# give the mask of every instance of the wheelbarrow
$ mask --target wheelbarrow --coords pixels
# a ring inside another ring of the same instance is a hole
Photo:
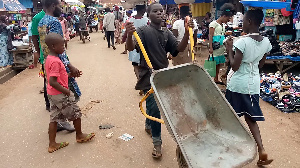
[[[201,67],[193,63],[185,64],[159,70],[154,70],[151,76],[150,80],[152,88],[146,94],[142,99],[139,104],[140,109],[143,115],[147,118],[164,124],[165,122],[168,131],[178,145],[176,152],[179,167],[183,168],[187,167],[194,168],[220,167],[222,168],[241,167],[249,163],[255,159],[257,153],[255,141],[249,132],[240,121],[238,117],[220,90],[206,71]],[[147,97],[154,92],[155,99],[162,115],[162,119],[158,119],[148,115],[146,113],[142,106]],[[134,35],[138,43],[146,61],[150,69],[152,69],[152,65],[140,39],[136,31]],[[192,37],[192,31],[190,28],[190,37]],[[194,60],[193,53],[191,58]],[[192,49],[193,51],[193,44],[191,44]]]

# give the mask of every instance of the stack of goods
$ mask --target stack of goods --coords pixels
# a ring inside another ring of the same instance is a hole
[[[280,46],[284,55],[296,56],[300,56],[300,41],[297,41],[293,42],[282,42],[281,41]]]
[[[263,36],[268,37],[269,40],[272,46],[272,50],[270,51],[270,55],[273,56],[282,56],[282,53],[281,48],[278,41],[277,40],[272,29],[268,29],[260,33]]]
[[[261,82],[260,89],[261,91],[260,96],[264,101],[268,102],[283,112],[287,113],[300,112],[300,76],[296,76],[292,74],[287,75],[286,73],[283,77],[278,73],[274,73],[276,74],[261,74]]]

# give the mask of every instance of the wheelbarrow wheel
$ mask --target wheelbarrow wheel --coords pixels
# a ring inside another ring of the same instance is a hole
[[[179,146],[177,146],[176,151],[177,160],[179,167],[180,168],[188,168],[187,162],[186,161]]]

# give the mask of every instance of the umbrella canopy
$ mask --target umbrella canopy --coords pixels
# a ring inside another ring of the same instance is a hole
[[[261,7],[265,9],[280,9],[285,8],[289,5],[291,5],[291,2],[287,2],[273,1],[256,1],[242,0],[244,1],[240,1],[244,6],[257,7]]]
[[[163,5],[167,5],[176,4],[174,0],[160,0],[159,3]]]

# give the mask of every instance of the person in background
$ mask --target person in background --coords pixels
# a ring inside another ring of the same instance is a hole
[[[185,30],[185,18],[190,14],[189,10],[189,6],[188,4],[186,5],[180,5],[180,19],[174,22],[173,27],[173,33],[175,37],[176,37],[178,42],[182,41],[183,36],[184,38]],[[183,52],[178,53],[178,54],[176,57],[172,58],[172,63],[174,66],[186,63],[188,63],[192,62],[190,45],[188,45]],[[197,34],[198,30],[197,23],[194,19],[193,21],[195,26],[193,30],[194,36],[194,40],[196,43],[197,39]]]
[[[104,17],[103,12],[102,10],[99,15],[99,31],[100,29],[102,33],[104,33],[103,26],[103,21]]]
[[[149,20],[146,16],[145,18],[144,15],[146,11],[146,5],[136,5],[136,8],[137,14],[129,19],[127,23],[130,22],[131,24],[132,22],[136,29],[137,28],[147,25],[148,23],[149,25]],[[139,73],[140,55],[135,48],[134,50],[129,52],[129,61],[132,62],[134,72],[137,78],[138,81],[139,77]],[[146,124],[146,132],[150,134],[152,132],[149,125],[151,124]],[[123,42],[125,42],[128,37],[127,37],[127,32],[125,31],[122,41]],[[140,90],[139,94],[141,95],[145,94],[143,92],[143,90]],[[129,37],[129,38],[133,38],[131,37]],[[149,121],[147,122],[149,123]]]
[[[34,66],[37,67],[37,62],[41,62],[40,63],[42,66],[41,72],[44,74],[45,74],[44,67],[44,57],[43,52],[41,49],[40,42],[39,38],[38,25],[40,21],[45,15],[45,13],[43,9],[42,11],[35,15],[32,20],[32,25],[31,29],[32,35],[32,40],[34,47],[36,51],[36,53],[34,59]],[[47,95],[46,88],[46,79],[44,75],[44,84],[43,89],[39,92],[44,94],[44,97],[46,106],[46,110],[49,111],[50,111],[50,103]]]
[[[85,134],[81,131],[81,118],[82,114],[80,109],[76,103],[74,96],[68,87],[68,74],[63,63],[59,57],[59,56],[65,52],[64,45],[64,38],[60,34],[54,33],[50,33],[45,37],[45,42],[47,45],[49,50],[49,54],[46,59],[45,63],[45,67],[47,76],[47,90],[49,98],[51,102],[51,111],[49,127],[48,131],[49,135],[49,143],[48,152],[52,153],[60,149],[69,145],[69,142],[56,143],[56,132],[58,123],[67,120],[72,121],[76,131],[76,139],[77,143],[85,143],[91,141],[95,137],[95,133]]]
[[[28,29],[27,27],[28,33],[29,45],[32,49],[34,57],[34,63],[28,67],[30,68],[28,69],[32,69],[36,67],[37,67],[37,65],[38,59],[35,59],[39,57],[39,56],[36,50],[35,49],[34,44],[33,46],[32,35],[32,29],[31,31],[32,26],[32,22],[29,22],[28,25]]]
[[[8,21],[8,17],[4,15],[1,15],[0,18],[0,67],[5,67],[13,64],[13,58],[11,54],[12,53],[8,51],[12,49],[12,34],[10,30],[8,29],[7,25]]]
[[[227,79],[228,81],[226,93],[226,98],[233,108],[239,117],[244,116],[247,124],[257,144],[259,155],[259,159],[257,163],[257,166],[261,167],[272,163],[273,159],[268,159],[268,155],[263,146],[259,128],[257,121],[264,121],[265,119],[259,105],[260,83],[260,77],[259,68],[262,68],[266,60],[266,56],[272,48],[272,46],[268,38],[259,35],[259,28],[264,16],[264,12],[260,9],[250,7],[243,20],[243,31],[248,34],[248,35],[237,40],[234,44],[232,39],[227,40],[226,46],[231,66],[232,67]]]
[[[108,44],[108,48],[110,48],[112,46],[115,51],[116,49],[114,41],[115,22],[115,15],[112,13],[110,8],[108,8],[106,9],[107,13],[104,17],[104,21],[103,22],[106,33],[106,37]]]
[[[129,51],[132,51],[136,48],[140,54],[140,58],[139,77],[136,87],[137,90],[144,90],[145,93],[149,91],[151,87],[150,81],[151,71],[146,63],[145,59],[144,59],[140,49],[136,43],[134,42],[132,37],[134,32],[137,31],[138,34],[152,63],[154,70],[157,70],[168,67],[169,62],[167,58],[167,53],[170,52],[174,57],[180,52],[184,51],[188,43],[189,35],[188,31],[188,27],[194,27],[192,19],[185,26],[186,30],[181,42],[179,43],[175,37],[170,30],[166,29],[161,29],[163,18],[164,11],[162,5],[158,3],[152,3],[147,10],[151,23],[148,25],[140,27],[136,30],[134,24],[130,22],[126,24],[127,37],[127,46]],[[152,157],[157,159],[162,157],[162,151],[161,128],[161,124],[155,121],[150,120],[152,138],[154,147],[153,148]],[[146,107],[149,115],[157,118],[161,118],[160,112],[157,105],[153,93],[146,99]]]
[[[202,39],[208,39],[209,33],[209,25],[211,22],[211,13],[209,12],[207,12],[204,19],[203,19],[201,24],[202,32]]]
[[[226,62],[224,54],[225,54],[225,48],[223,44],[223,42],[225,39],[225,24],[230,21],[235,12],[234,10],[234,6],[230,3],[226,3],[220,8],[222,12],[220,17],[216,20],[211,22],[209,25],[209,53],[213,55],[213,59],[211,56],[209,60],[215,60],[216,62],[216,75],[214,79],[215,83],[218,84],[225,85],[223,82],[219,81],[219,75],[220,69],[222,64]]]
[[[132,10],[128,10],[127,9],[126,14],[125,16],[124,14],[123,23],[125,23],[129,20],[127,19],[130,19],[132,15]]]
[[[67,45],[69,40],[70,40],[70,38],[69,34],[70,34],[68,30],[68,23],[66,19],[65,20],[64,15],[61,15],[59,18],[63,31],[63,33],[65,41],[65,47],[67,50],[67,46],[69,45]]]
[[[75,25],[74,23],[75,27],[76,34],[78,37],[79,33],[79,20],[80,22],[79,12],[77,11],[75,11],[75,14],[73,18]]]
[[[63,38],[63,30],[61,25],[58,19],[57,18],[61,16],[62,13],[61,8],[61,1],[59,0],[42,0],[42,2],[44,9],[46,13],[45,15],[40,21],[38,25],[38,29],[40,42],[44,60],[41,61],[44,62],[46,58],[49,54],[49,50],[47,45],[45,42],[46,35],[49,33],[56,33],[62,36]],[[69,83],[69,89],[74,93],[76,101],[79,101],[81,94],[81,92],[77,83],[75,79],[75,77],[80,77],[82,73],[75,67],[70,63],[69,59],[66,54],[66,52],[63,52],[65,53],[59,55],[59,57],[65,66],[66,69],[69,74],[70,72]],[[75,129],[67,122],[59,122],[58,124],[58,128],[64,130],[64,129],[71,132],[75,131]],[[47,78],[47,74],[45,74],[46,79]],[[47,89],[45,92],[47,93]]]
[[[125,14],[123,22],[124,26],[123,26],[125,30],[123,31],[125,31],[123,35],[122,42],[123,44],[126,40],[127,36],[125,26],[127,22],[128,22],[131,17],[132,13],[132,10],[128,10],[127,12],[126,10],[126,16]],[[125,43],[125,48],[124,52],[120,53],[123,54],[127,54],[127,50],[126,45]]]
[[[118,6],[115,6],[115,12],[114,10],[115,20],[115,29],[114,33],[115,39],[116,44],[121,44],[121,39],[122,25],[123,17],[121,12],[120,11]]]

